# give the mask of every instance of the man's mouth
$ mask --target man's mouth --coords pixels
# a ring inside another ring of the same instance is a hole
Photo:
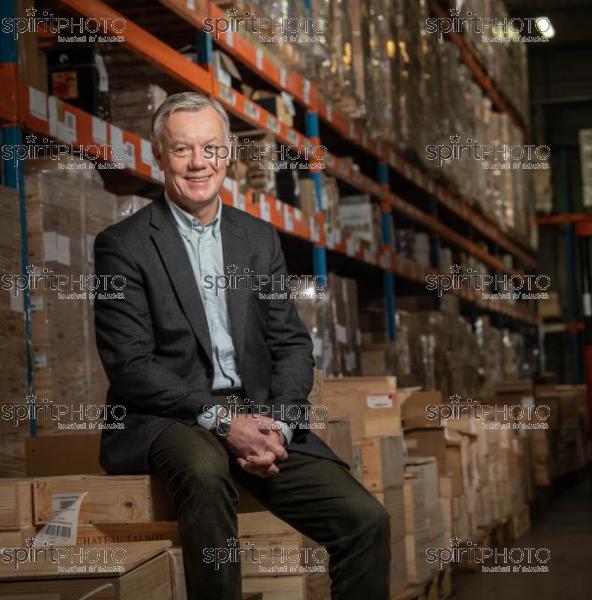
[[[209,181],[209,179],[213,176],[211,175],[206,175],[202,176],[185,176],[184,178],[189,181],[193,183],[203,183]]]

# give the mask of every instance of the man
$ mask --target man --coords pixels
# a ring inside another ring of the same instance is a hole
[[[288,275],[277,232],[270,224],[221,203],[218,193],[226,174],[227,161],[220,159],[230,134],[228,117],[220,104],[194,92],[170,95],[153,118],[154,155],[164,175],[164,196],[134,215],[102,232],[95,241],[96,272],[110,281],[125,277],[124,299],[104,295],[95,303],[97,346],[110,383],[107,403],[127,406],[124,428],[103,430],[100,461],[109,474],[152,473],[165,479],[175,502],[191,600],[235,600],[240,598],[240,562],[233,559],[222,565],[210,561],[215,550],[228,548],[238,536],[236,481],[250,491],[268,510],[328,549],[334,600],[389,599],[390,530],[388,513],[351,475],[348,469],[315,434],[307,430],[306,408],[313,377],[312,342],[290,299],[275,299],[243,286],[222,291],[208,284],[229,273],[249,273],[279,279]],[[228,397],[253,409],[227,411]]]

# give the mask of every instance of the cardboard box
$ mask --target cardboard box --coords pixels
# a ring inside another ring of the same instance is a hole
[[[349,465],[353,463],[352,450],[351,427],[349,418],[341,417],[328,417],[326,429],[320,429],[316,432],[335,453],[338,457]]]
[[[402,485],[404,474],[404,463],[401,437],[389,436],[391,437],[378,437],[365,440],[360,443],[362,458],[362,482],[368,490],[375,492]]]
[[[374,497],[386,508],[390,515],[391,527],[391,543],[404,538],[405,534],[405,520],[404,499],[403,486],[398,486],[383,490],[382,492],[377,492],[373,493]]]
[[[437,415],[437,409],[442,403],[442,397],[441,392],[435,391],[426,391],[399,389],[397,395],[401,402],[401,410],[402,424],[404,429],[427,428],[439,427],[441,423],[435,418]]]
[[[390,588],[391,596],[400,592],[406,588],[408,583],[407,570],[407,558],[406,551],[405,536],[404,536],[391,542],[391,558],[390,581]]]
[[[426,509],[430,509],[437,505],[439,501],[438,472],[437,464],[434,457],[411,457],[406,459],[405,464],[405,474],[412,474],[418,477],[422,483],[424,489],[423,496]]]
[[[69,547],[73,555],[56,561],[51,559],[50,553],[39,553],[35,561],[20,564],[18,570],[9,562],[0,563],[0,585],[2,589],[2,598],[6,600],[15,600],[23,598],[34,598],[38,600],[78,600],[83,596],[102,586],[112,586],[108,597],[114,600],[173,600],[170,576],[169,559],[165,551],[172,545],[167,541],[123,544],[115,546],[102,546],[96,550],[91,547]],[[108,558],[105,564],[96,562],[97,553]],[[81,564],[77,554],[83,558],[88,554],[89,560]],[[102,566],[112,572],[98,572]],[[71,569],[75,571],[64,573],[59,569]],[[98,567],[91,572],[90,567]]]
[[[60,494],[77,494],[88,492],[82,504],[79,516],[79,523],[144,523],[154,521],[166,521],[175,519],[171,496],[163,487],[162,483],[155,478],[147,476],[122,476],[80,475],[72,476],[36,478],[33,484],[35,524],[44,524],[50,522],[54,511],[63,509],[53,496]]]
[[[348,377],[346,378],[326,378],[324,384],[324,396],[323,400],[331,416],[342,416],[350,418],[353,441],[361,441],[364,437],[385,436],[401,436],[401,418],[400,407],[396,397],[396,379],[392,377]]]

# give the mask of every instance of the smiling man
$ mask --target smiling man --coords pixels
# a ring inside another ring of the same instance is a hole
[[[149,206],[101,233],[95,240],[96,275],[126,277],[123,300],[106,295],[95,303],[97,345],[110,385],[106,402],[127,407],[123,429],[104,429],[101,444],[101,464],[111,474],[153,473],[166,481],[175,503],[191,600],[238,600],[240,596],[240,564],[236,552],[223,564],[211,557],[229,556],[232,540],[237,537],[237,482],[250,491],[271,512],[328,549],[333,600],[389,599],[390,527],[388,512],[352,476],[349,470],[307,426],[308,395],[313,381],[312,342],[291,301],[268,293],[272,288],[219,290],[204,284],[230,272],[253,273],[277,282],[288,275],[278,235],[272,225],[222,203],[218,194],[225,177],[227,161],[219,158],[230,137],[228,116],[220,104],[194,92],[170,95],[153,118],[154,155],[164,174],[164,194]]]

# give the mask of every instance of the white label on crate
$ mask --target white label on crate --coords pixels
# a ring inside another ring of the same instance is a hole
[[[130,142],[125,142],[124,145],[126,150],[125,159],[125,164],[128,168],[132,169],[136,169],[135,149],[135,145]]]
[[[304,83],[303,89],[304,103],[309,105],[310,101],[310,96],[311,82],[305,78]]]
[[[58,138],[63,141],[67,143],[75,143],[77,135],[76,128],[76,116],[72,113],[68,111],[64,111],[64,123],[58,121]]]
[[[116,152],[118,158],[119,158],[118,162],[120,161],[123,153],[123,130],[116,126],[110,123],[110,144],[112,149],[115,146],[119,146]],[[112,161],[115,162],[113,159],[112,157]]]
[[[228,29],[226,32],[226,42],[229,46],[233,46],[233,33],[232,29]]]
[[[97,53],[95,56],[95,63],[99,76],[98,86],[98,90],[102,92],[109,92],[109,79],[106,67],[103,58],[101,54]]]
[[[356,367],[356,356],[355,352],[349,352],[345,353],[344,357],[345,361],[345,370],[348,371],[353,371]]]
[[[256,51],[256,63],[257,69],[262,70],[263,70],[263,49],[261,48],[257,48]]]
[[[388,394],[383,394],[379,395],[377,394],[375,395],[367,395],[367,404],[368,408],[393,408],[393,400],[392,395]]]
[[[44,353],[35,353],[34,356],[34,364],[35,368],[42,368],[47,367],[47,355]]]
[[[16,312],[24,312],[24,297],[22,293],[18,289],[17,291],[16,285],[13,285],[10,290],[10,310]],[[32,301],[34,297],[31,297],[31,307],[32,305]]]
[[[234,106],[236,103],[236,95],[229,86],[224,85],[220,85],[220,97],[225,101]]]
[[[311,238],[313,242],[319,242],[320,240],[320,232],[317,224],[314,218],[315,217],[310,216],[309,219],[310,226]]]
[[[290,205],[284,204],[284,226],[286,231],[291,232],[294,230],[294,226],[293,217]]]
[[[245,103],[245,113],[252,118],[258,122],[260,118],[260,110],[258,106],[254,103],[250,101],[246,100]]]
[[[283,206],[285,206],[281,200],[277,199],[275,199],[275,208],[276,212],[281,213],[283,209]]]
[[[56,238],[56,256],[57,262],[65,265],[70,266],[71,262],[70,247],[70,238],[57,233]]]
[[[262,195],[261,194],[260,204],[260,208],[261,218],[264,220],[269,222],[271,220],[270,207],[268,202],[266,198]]]
[[[153,161],[152,146],[150,140],[141,139],[140,148],[141,151],[140,156],[140,161],[148,165],[152,165]]]
[[[186,7],[191,10],[195,10],[195,5],[194,0],[186,0]]]
[[[282,68],[280,68],[280,85],[281,87],[285,87],[287,82],[287,74],[286,69]]]
[[[56,261],[57,255],[57,235],[55,231],[49,231],[43,233],[43,256],[45,262],[52,262]]]
[[[241,210],[245,210],[246,208],[246,202],[245,195],[241,193],[238,193],[238,208]]]
[[[50,136],[55,137],[57,136],[58,125],[57,114],[57,98],[54,96],[50,96],[48,99],[49,123],[49,132]]]
[[[43,92],[33,87],[29,86],[29,112],[34,116],[46,122],[48,118],[47,95]]]
[[[94,263],[94,246],[95,236],[91,234],[86,234],[86,253],[87,259],[89,263]]]
[[[95,142],[106,145],[107,143],[107,123],[103,120],[95,116],[92,116],[92,137]]]
[[[346,327],[337,323],[335,326],[336,337],[337,337],[338,342],[345,344],[347,343],[347,331]]]
[[[302,211],[298,208],[294,207],[296,208],[293,208],[293,212],[295,220],[299,222],[299,223],[302,222]]]
[[[52,545],[76,545],[80,508],[88,492],[83,493],[74,495],[58,494],[52,495],[51,499],[52,507],[52,516],[51,521],[40,530],[35,537],[35,546]]]
[[[224,189],[228,190],[232,193],[234,193],[235,185],[235,181],[229,177],[225,177],[223,184]]]

